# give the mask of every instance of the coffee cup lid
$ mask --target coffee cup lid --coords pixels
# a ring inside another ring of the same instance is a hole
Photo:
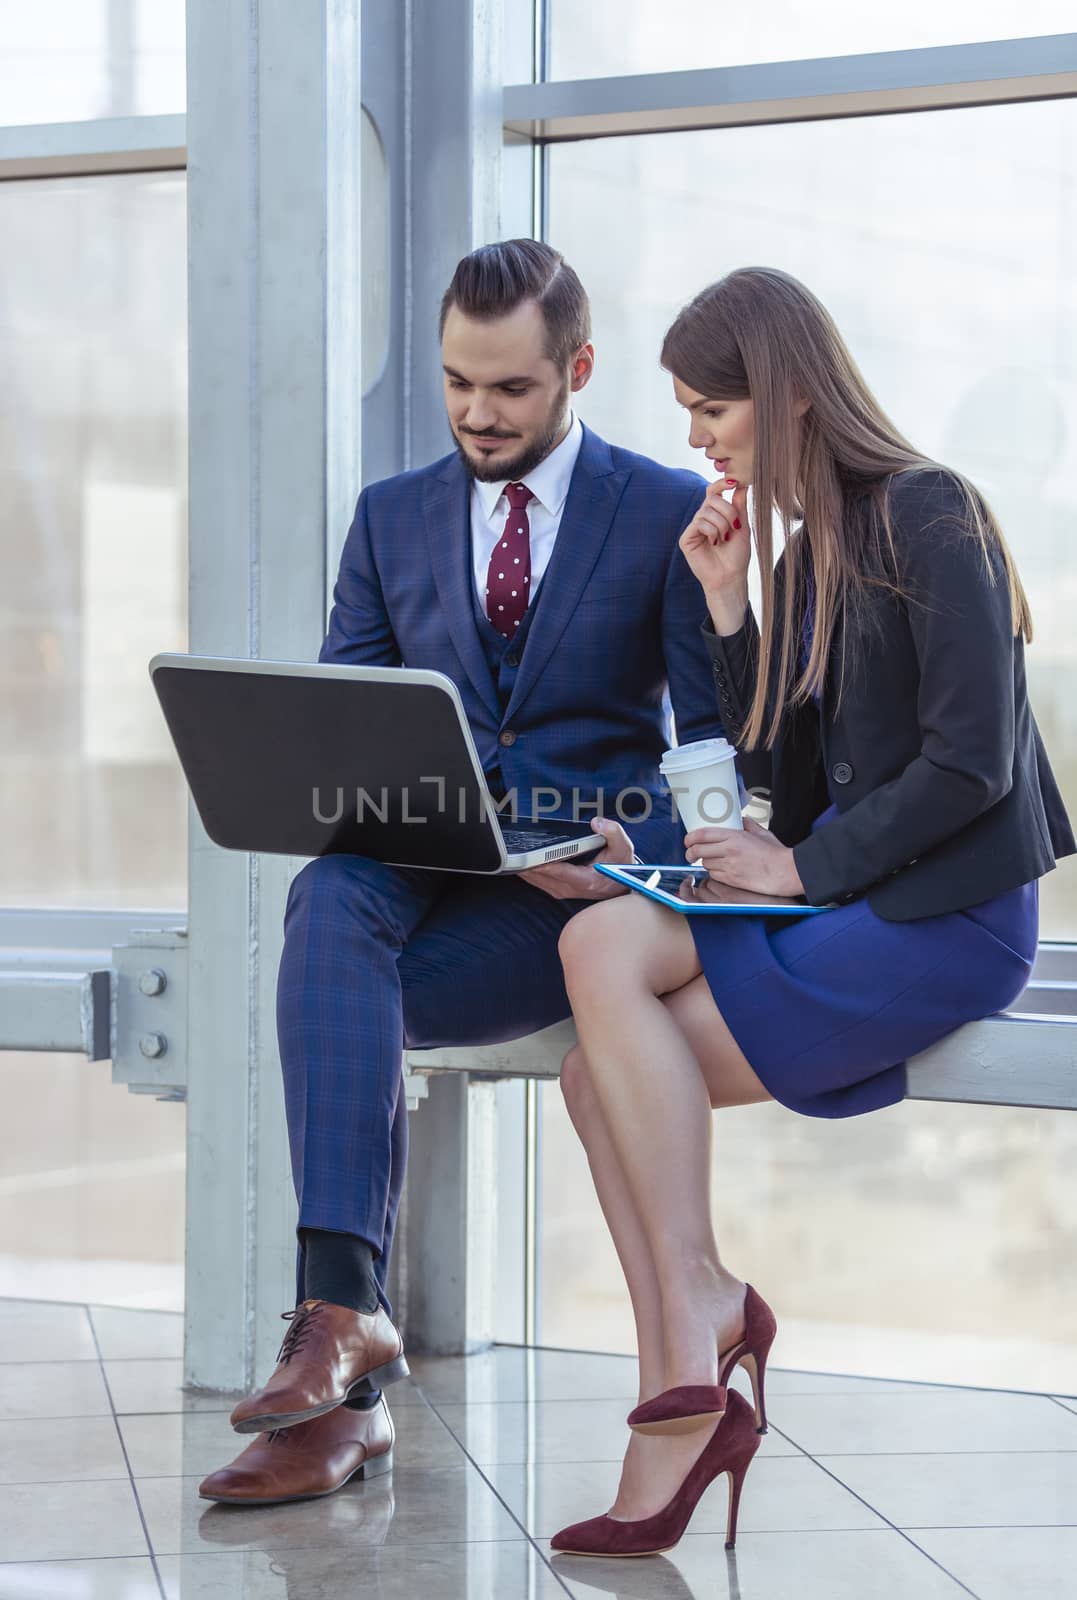
[[[713,738],[689,743],[672,748],[664,752],[660,764],[662,770],[675,770],[680,768],[695,767],[725,760],[735,757],[736,751],[728,741],[722,738]]]

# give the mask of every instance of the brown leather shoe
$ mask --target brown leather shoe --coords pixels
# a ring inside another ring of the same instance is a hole
[[[231,1413],[231,1425],[239,1433],[261,1433],[312,1420],[334,1409],[350,1396],[381,1387],[408,1376],[409,1370],[402,1352],[402,1338],[382,1308],[368,1315],[321,1300],[308,1300],[291,1312],[282,1314],[292,1324],[278,1353],[278,1365],[265,1387],[240,1402]]]
[[[395,1432],[384,1398],[368,1412],[339,1407],[312,1421],[262,1434],[250,1443],[233,1462],[209,1475],[198,1488],[201,1498],[241,1505],[260,1506],[318,1498],[334,1493],[352,1478],[368,1479],[392,1471]]]

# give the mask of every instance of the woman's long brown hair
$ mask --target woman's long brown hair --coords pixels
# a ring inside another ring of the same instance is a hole
[[[754,443],[752,532],[760,566],[762,605],[759,669],[754,699],[741,738],[750,747],[775,742],[784,704],[805,700],[822,689],[840,608],[860,611],[870,589],[882,587],[908,601],[896,570],[888,490],[891,475],[912,468],[939,468],[902,437],[871,393],[827,310],[797,279],[775,268],[744,268],[705,288],[677,317],[663,340],[662,365],[688,387],[714,401],[750,398],[753,403]],[[959,474],[945,469],[964,498],[969,532],[981,542],[988,574],[994,579],[993,551],[999,552],[1010,592],[1014,631],[1032,639],[1030,607],[1000,528],[981,495]],[[810,655],[803,673],[798,671],[796,599],[801,561],[798,541],[789,538],[796,521],[802,521],[813,564],[815,619]],[[776,627],[772,508],[777,511],[787,541],[783,615]],[[853,495],[871,497],[868,546],[862,543],[863,519],[846,517],[846,503]],[[766,703],[776,664],[776,694],[767,728]],[[808,410],[797,419],[797,402],[808,401]]]

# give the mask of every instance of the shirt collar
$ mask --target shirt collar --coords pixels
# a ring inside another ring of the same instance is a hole
[[[540,463],[520,480],[508,479],[497,482],[474,481],[485,518],[490,520],[510,481],[520,481],[530,489],[536,501],[552,516],[559,516],[566,501],[573,473],[582,443],[583,431],[581,422],[573,411],[569,428],[564,438]]]

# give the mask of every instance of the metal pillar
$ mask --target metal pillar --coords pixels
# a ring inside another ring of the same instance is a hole
[[[243,7],[188,0],[190,324],[190,647],[194,653],[314,660],[323,634],[329,569],[327,539],[338,545],[359,481],[361,374],[359,291],[360,30],[353,0],[252,0]],[[191,812],[186,1380],[193,1385],[240,1389],[271,1367],[280,1336],[279,1314],[294,1294],[294,1211],[273,1011],[283,908],[294,861],[227,853],[210,845]]]
[[[532,75],[531,5],[507,9],[502,0],[413,0],[405,9],[407,75],[406,203],[407,295],[403,379],[405,459],[410,467],[435,459],[452,447],[444,406],[437,322],[441,298],[459,258],[481,243],[532,230],[532,165],[530,145],[502,156],[502,82]],[[398,1232],[397,1257],[390,1287],[409,1348],[445,1354],[473,1351],[495,1337],[523,1337],[523,1294],[517,1317],[497,1300],[496,1286],[523,1251],[522,1095],[448,1075],[431,1078],[429,1095],[412,1118],[409,1173]]]

